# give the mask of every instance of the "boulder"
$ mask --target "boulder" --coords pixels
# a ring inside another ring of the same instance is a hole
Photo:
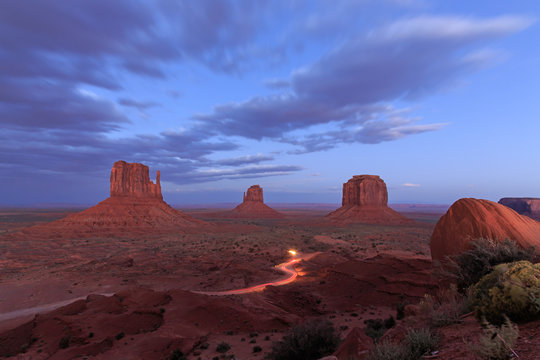
[[[439,220],[436,225],[430,239],[431,255],[434,260],[443,260],[446,256],[458,254],[469,249],[469,244],[472,239],[483,238],[501,241],[508,239],[514,240],[517,244],[525,248],[535,246],[538,252],[540,248],[540,223],[528,217],[523,216],[506,206],[487,200],[468,198],[464,198],[455,202]]]

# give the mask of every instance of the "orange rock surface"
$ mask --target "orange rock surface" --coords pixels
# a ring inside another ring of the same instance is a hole
[[[342,207],[330,213],[326,217],[335,223],[342,225],[352,223],[398,224],[404,224],[411,223],[412,221],[394,210],[387,206],[388,198],[386,185],[380,177],[375,175],[356,175],[347,182],[343,184],[343,190]]]
[[[507,239],[511,239],[517,242],[520,246],[525,247],[535,246],[538,252],[540,248],[540,223],[528,217],[520,215],[513,210],[505,206],[491,201],[471,198],[464,198],[455,202],[441,218],[436,225],[430,240],[432,259],[441,260],[448,255],[457,254],[468,249],[470,241],[477,238],[487,238],[500,241]]]

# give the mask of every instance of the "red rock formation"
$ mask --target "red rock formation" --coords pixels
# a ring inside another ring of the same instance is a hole
[[[352,223],[402,224],[412,223],[413,221],[400,214],[387,206],[388,198],[386,185],[382,179],[378,176],[372,175],[356,175],[347,182],[343,184],[343,190],[342,207],[327,215],[333,222],[342,225]]]
[[[499,204],[504,205],[514,210],[520,214],[524,215],[536,220],[540,221],[540,198],[503,198],[499,200]]]
[[[263,192],[262,188],[258,185],[252,185],[247,191],[247,196],[245,191],[244,193],[243,200],[243,202],[252,201],[263,203]]]
[[[229,212],[220,215],[221,217],[238,218],[282,218],[285,216],[263,203],[263,189],[258,185],[253,185],[244,194],[242,203]]]
[[[373,342],[372,338],[368,337],[363,329],[358,327],[354,327],[345,338],[337,349],[333,354],[339,359],[361,359],[365,357],[369,352],[373,346]]]
[[[430,240],[431,254],[433,259],[442,260],[447,256],[460,253],[469,249],[470,241],[477,238],[485,238],[502,241],[508,238],[514,240],[521,246],[527,248],[534,245],[540,251],[540,223],[525,216],[520,215],[510,208],[491,201],[471,198],[464,198],[455,202],[441,218],[436,225]]]
[[[30,235],[37,234],[43,238],[121,237],[161,232],[180,231],[196,231],[204,229],[208,223],[194,218],[170,207],[162,198],[159,171],[157,172],[156,185],[149,178],[149,168],[142,164],[119,161],[114,164],[111,174],[110,197],[94,206],[81,212],[69,215],[62,219],[43,225],[39,225],[23,230],[22,233]]]
[[[156,183],[155,185],[149,178],[149,167],[139,163],[127,163],[124,161],[117,161],[113,166],[110,178],[110,197],[118,197],[155,198],[162,199],[160,180],[160,172],[157,170]]]

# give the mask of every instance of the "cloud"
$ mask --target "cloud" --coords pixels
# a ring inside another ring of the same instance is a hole
[[[290,83],[287,79],[283,79],[276,78],[272,79],[268,79],[264,81],[264,84],[267,88],[272,89],[283,89],[288,88],[290,87]]]
[[[228,165],[232,166],[250,164],[256,164],[265,161],[275,160],[273,156],[264,155],[259,153],[255,155],[249,155],[238,157],[218,160],[214,163],[221,165]]]
[[[402,184],[402,186],[407,187],[418,187],[422,186],[420,184],[410,183],[406,183]]]
[[[307,130],[316,125],[330,125],[339,127],[339,131],[348,134],[339,134],[334,131],[318,132],[306,136],[306,149],[323,150],[331,148],[341,141],[347,142],[374,143],[399,139],[411,135],[440,129],[444,124],[411,124],[419,118],[393,118],[395,109],[384,110],[385,104],[400,99],[416,99],[453,84],[462,76],[485,66],[486,57],[468,56],[472,45],[485,46],[486,42],[512,33],[522,29],[530,24],[530,19],[523,17],[507,17],[482,20],[453,17],[424,16],[399,21],[372,32],[368,36],[352,38],[310,65],[294,70],[290,77],[291,91],[275,95],[254,97],[246,101],[217,105],[211,113],[195,114],[194,118],[225,135],[238,136],[260,140],[264,138],[281,139],[294,144],[295,140],[286,139],[289,133],[301,129]]]
[[[200,170],[187,174],[185,174],[181,181],[187,181],[191,182],[196,181],[212,181],[226,179],[249,178],[267,177],[270,176],[287,175],[302,170],[302,167],[294,165],[254,165],[231,169],[212,168],[205,170]]]
[[[150,101],[145,102],[124,98],[120,98],[119,100],[118,98],[118,103],[123,106],[130,107],[134,108],[142,112],[144,112],[149,108],[160,106],[158,103]]]

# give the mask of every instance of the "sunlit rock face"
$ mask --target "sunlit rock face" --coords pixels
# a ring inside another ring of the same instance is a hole
[[[155,185],[149,178],[149,170],[148,166],[138,163],[128,163],[124,161],[115,162],[111,171],[110,182],[110,197],[125,197],[148,198],[155,198],[162,199],[160,180],[160,172],[157,171],[156,181]]]
[[[409,219],[387,206],[388,200],[388,196],[386,184],[379,176],[373,175],[356,175],[343,185],[342,207],[333,212],[329,213],[326,217],[338,225],[345,225],[351,223],[399,224],[413,223],[413,220]]]
[[[435,227],[430,240],[431,254],[433,259],[442,260],[449,255],[458,254],[470,248],[470,241],[479,238],[483,238],[501,241],[509,238],[525,248],[535,245],[537,252],[540,247],[540,223],[528,217],[523,216],[506,206],[487,200],[468,198],[463,198],[455,202],[439,220]]]
[[[498,203],[506,206],[512,209],[522,215],[524,215],[536,220],[540,221],[540,198],[515,198],[507,197],[505,198],[501,198]]]

